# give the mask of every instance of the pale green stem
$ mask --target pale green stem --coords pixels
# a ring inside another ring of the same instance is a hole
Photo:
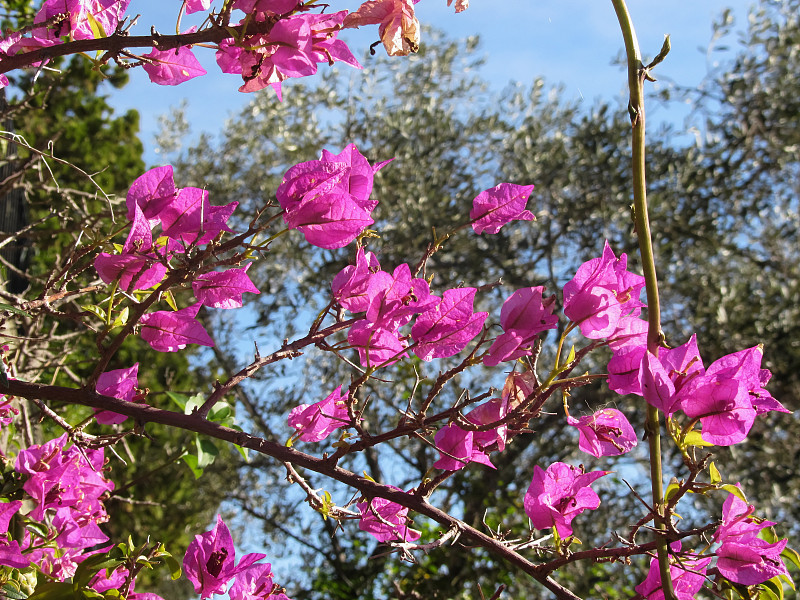
[[[632,164],[635,225],[640,251],[643,273],[645,278],[648,310],[648,327],[647,350],[656,356],[663,339],[660,321],[660,308],[656,272],[649,223],[646,193],[645,170],[645,118],[643,85],[646,74],[634,28],[624,0],[612,0],[620,25],[625,43],[630,94],[629,108],[632,124]],[[666,524],[662,475],[659,410],[647,404],[646,433],[649,441],[652,501],[655,512],[654,525],[659,530],[666,530]],[[663,592],[666,600],[677,600],[670,574],[667,539],[660,534],[657,538],[657,552]]]

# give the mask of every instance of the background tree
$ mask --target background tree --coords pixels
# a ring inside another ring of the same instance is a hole
[[[530,203],[538,218],[535,228],[510,227],[473,245],[456,234],[432,260],[442,286],[465,280],[489,286],[504,281],[490,292],[501,298],[515,287],[543,284],[558,290],[582,261],[595,254],[603,238],[632,254],[627,149],[630,124],[624,108],[600,104],[588,110],[564,103],[540,81],[506,90],[500,99],[480,100],[473,40],[457,43],[436,37],[408,62],[366,58],[367,72],[349,80],[335,72],[313,87],[295,85],[280,105],[271,94],[258,95],[217,141],[206,136],[183,154],[176,169],[186,184],[207,185],[219,202],[237,200],[252,210],[272,195],[288,166],[314,156],[321,145],[335,152],[354,141],[370,160],[396,158],[375,180],[380,238],[368,241],[386,269],[424,252],[433,238],[431,226],[446,231],[478,192],[498,180],[537,185]],[[798,389],[795,339],[798,276],[797,237],[797,71],[798,1],[760,4],[739,50],[708,78],[701,94],[692,98],[703,135],[690,141],[674,126],[649,135],[649,177],[653,218],[658,225],[658,262],[663,270],[668,340],[674,345],[684,343],[688,331],[698,331],[707,363],[733,350],[765,341],[766,363],[781,386],[772,393],[795,410]],[[509,584],[511,593],[535,598],[541,592],[484,556],[468,561],[455,553],[431,554],[420,567],[372,559],[381,549],[336,533],[330,521],[307,519],[293,529],[286,518],[303,498],[287,488],[266,461],[255,460],[241,469],[250,494],[235,492],[230,498],[262,523],[271,541],[292,540],[300,549],[310,579],[303,597],[450,597],[456,589],[474,598],[476,585],[491,594],[498,583]],[[536,423],[537,432],[516,437],[499,471],[478,467],[461,471],[447,482],[437,498],[473,525],[509,528],[520,525],[521,499],[533,465],[569,458],[563,431],[545,416]],[[306,307],[310,297],[325,306],[330,278],[346,263],[347,251],[315,251],[300,242],[273,248],[268,268],[250,273],[262,293],[255,305],[249,333],[256,340],[286,337],[285,323],[300,331],[316,315]],[[796,419],[775,414],[757,425],[756,441],[726,463],[768,517],[797,524],[795,464]],[[252,422],[264,435],[286,436],[287,399],[312,398],[342,382],[335,362],[293,364],[268,379],[249,379],[239,396]],[[425,474],[437,455],[423,446],[411,453],[400,443],[380,454],[367,455],[364,465],[348,465],[401,486]],[[567,575],[575,592],[592,597],[629,596],[640,575],[608,566],[577,566]],[[408,396],[416,378],[410,366],[405,376],[379,389],[369,388],[370,418],[376,423],[396,421],[390,402]],[[632,496],[581,525],[586,534],[622,527],[638,501]],[[596,408],[612,400],[603,384],[576,390],[569,401],[573,414]],[[252,350],[241,347],[241,336],[218,332],[216,356],[224,370]],[[716,26],[716,35],[730,35],[732,24],[726,16]]]
[[[38,225],[19,234],[9,231],[0,240],[12,238],[30,254],[30,264],[17,278],[23,282],[14,294],[3,293],[0,301],[6,306],[19,298],[34,302],[52,293],[65,283],[52,276],[87,258],[85,240],[90,251],[113,232],[108,226],[112,209],[118,220],[125,213],[124,197],[132,181],[145,170],[137,110],[118,115],[108,103],[108,91],[128,83],[128,73],[118,68],[95,70],[85,58],[77,57],[52,63],[57,72],[11,74],[12,83],[2,115],[7,131],[18,136],[13,144],[6,133],[2,139],[16,152],[5,160],[4,188],[24,193],[28,221]],[[221,488],[227,453],[199,481],[179,458],[195,447],[195,436],[158,427],[144,437],[130,437],[110,467],[118,486],[107,505],[111,520],[104,526],[112,539],[125,539],[130,532],[158,531],[159,539],[180,551],[211,521],[222,499]],[[85,297],[59,306],[48,315],[34,317],[0,311],[0,317],[15,330],[1,330],[16,377],[28,381],[52,381],[67,385],[80,384],[95,366],[89,357],[97,350],[76,317],[89,314],[87,307],[96,306],[102,296],[96,294],[93,301]],[[156,354],[139,338],[129,340],[110,368],[127,367],[147,355],[148,369],[142,371],[140,386],[154,391],[150,396],[162,407],[175,406],[162,390],[185,391],[195,390],[201,375],[192,371],[190,353]],[[25,426],[20,432],[28,443],[40,443],[57,429],[49,419],[41,420],[41,406],[23,402]],[[165,572],[145,573],[140,582],[169,600],[191,596],[193,586],[187,581],[171,582]],[[36,9],[30,1],[3,1],[3,28],[15,28],[32,22]],[[74,423],[93,413],[84,407],[56,406],[57,414]],[[100,283],[93,269],[81,271],[79,283],[86,287]],[[0,265],[4,280],[14,275],[11,265]],[[14,442],[13,431],[4,431],[3,445]],[[152,582],[153,575],[167,581]],[[213,377],[214,373],[206,372],[201,377]],[[102,321],[95,316],[97,328]]]

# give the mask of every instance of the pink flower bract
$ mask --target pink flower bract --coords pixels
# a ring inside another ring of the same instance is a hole
[[[507,183],[502,183],[492,188],[481,192],[473,201],[473,207],[470,214],[473,230],[479,234],[484,233],[497,234],[502,226],[514,220],[534,220],[534,214],[524,208],[534,187],[533,185],[524,186]]]
[[[589,487],[595,480],[608,474],[605,470],[585,473],[580,469],[564,463],[556,462],[549,466],[546,470],[542,470],[538,465],[534,467],[533,479],[524,498],[524,509],[536,529],[554,528],[560,537],[564,538],[572,534],[571,521],[585,510],[597,509],[601,501],[596,493]]]

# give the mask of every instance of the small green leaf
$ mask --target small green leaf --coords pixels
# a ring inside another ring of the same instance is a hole
[[[564,361],[560,366],[560,370],[564,369],[571,363],[575,360],[576,354],[575,349],[575,345],[571,346],[571,347],[567,357]]]
[[[204,399],[200,394],[195,394],[187,399],[187,402],[184,408],[184,414],[190,415],[196,409],[203,405]]]
[[[710,481],[714,484],[721,483],[722,479],[721,475],[713,461],[709,464],[709,469]]]
[[[171,291],[168,290],[162,294],[162,297],[167,303],[174,311],[179,311],[173,295]]]
[[[216,403],[208,413],[208,420],[215,422],[220,422],[224,424],[224,421],[228,420],[233,414],[233,410],[229,404],[225,401],[221,401]]]
[[[669,502],[672,497],[677,493],[680,488],[680,484],[677,482],[671,482],[668,486],[665,492],[665,502]]]
[[[50,582],[37,586],[36,590],[29,598],[29,600],[75,600],[72,583],[66,582]]]
[[[763,592],[765,591],[772,595],[776,600],[783,600],[784,596],[783,590],[783,586],[781,585],[780,581],[777,577],[764,582],[759,585],[759,589]]]
[[[789,576],[782,574],[776,577],[781,581],[781,582],[786,584],[787,585],[792,589],[790,590],[796,591],[796,589],[792,579]]]
[[[800,570],[800,554],[795,549],[788,547],[785,547],[780,556],[787,560],[789,560],[796,568]]]
[[[206,467],[212,464],[218,455],[219,454],[219,450],[215,444],[210,440],[205,438],[201,438],[196,436],[197,457],[198,461],[197,466],[204,469]]]
[[[107,37],[107,36],[101,23],[94,17],[90,11],[87,11],[86,14],[91,30],[95,39],[99,39]]]
[[[0,303],[0,310],[5,311],[24,316],[28,316],[30,314],[11,305],[4,303]]]
[[[178,580],[182,574],[182,570],[180,562],[176,558],[170,554],[165,554],[162,558],[170,570],[170,575],[173,580]]]
[[[123,326],[127,323],[129,315],[129,307],[125,307],[114,319],[110,325],[110,329],[112,329]]]
[[[196,456],[192,454],[186,453],[181,458],[187,465],[193,473],[196,479],[199,479],[203,474],[204,470],[198,467],[198,461]]]
[[[96,305],[82,305],[81,308],[86,311],[90,312],[99,318],[104,322],[106,321],[106,311],[100,307]]]
[[[733,494],[740,499],[745,502],[749,504],[741,488],[731,484],[725,484],[720,486],[720,489],[727,491],[732,494]]]
[[[25,529],[30,532],[34,535],[38,537],[43,539],[47,539],[49,532],[47,526],[43,524],[36,522],[25,522]]]
[[[762,539],[766,541],[771,544],[773,544],[779,541],[779,538],[775,531],[773,527],[766,527],[761,529],[758,535]]]
[[[14,581],[9,581],[4,585],[0,588],[1,592],[0,597],[7,598],[10,600],[25,600],[29,596],[21,590],[18,584]]]
[[[166,391],[166,395],[185,413],[185,409],[186,405],[189,400],[187,396],[176,392]]]
[[[701,436],[701,432],[693,430],[686,435],[684,439],[684,443],[688,446],[707,447],[714,446],[714,444],[703,440]]]

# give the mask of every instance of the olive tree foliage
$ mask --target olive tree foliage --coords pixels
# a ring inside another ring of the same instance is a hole
[[[217,138],[205,135],[173,157],[185,185],[205,185],[219,202],[236,201],[252,212],[272,195],[286,169],[325,147],[334,152],[353,141],[371,161],[394,156],[394,163],[376,178],[374,195],[380,200],[375,226],[382,234],[367,242],[386,269],[424,253],[436,227],[455,224],[459,209],[493,178],[536,186],[529,204],[538,219],[534,228],[509,227],[476,243],[455,236],[428,262],[441,284],[452,285],[463,279],[491,289],[500,297],[514,287],[540,285],[557,290],[603,237],[622,251],[634,251],[627,172],[630,123],[624,107],[605,104],[588,107],[566,103],[540,80],[491,94],[480,78],[477,40],[451,41],[436,32],[420,53],[403,61],[366,57],[364,72],[354,76],[334,69],[313,86],[295,83],[281,104],[269,93],[258,94]],[[720,50],[721,65],[709,74],[699,94],[671,87],[669,102],[689,96],[695,110],[686,125],[702,132],[690,139],[675,125],[651,134],[648,142],[651,215],[658,228],[657,250],[667,307],[665,329],[671,345],[682,344],[690,331],[697,331],[708,350],[708,359],[764,341],[766,362],[780,384],[774,395],[793,409],[800,389],[798,220],[798,35],[798,1],[763,3],[750,16],[749,28],[734,49]],[[476,588],[502,582],[529,598],[540,592],[487,556],[440,553],[413,567],[374,558],[381,549],[337,532],[335,523],[320,516],[297,521],[295,507],[302,500],[264,460],[241,465],[242,485],[229,497],[248,514],[260,520],[269,540],[283,540],[297,548],[308,576],[305,597],[444,597],[456,590],[475,598]],[[234,357],[253,351],[249,343],[285,335],[287,321],[301,332],[315,316],[309,298],[326,305],[331,277],[347,263],[346,251],[315,250],[300,242],[270,248],[268,267],[249,271],[261,291],[244,334],[220,329],[215,356],[222,369],[233,369]],[[569,458],[571,451],[560,440],[567,434],[543,414],[534,433],[517,436],[499,470],[465,469],[439,489],[450,498],[442,504],[475,526],[510,526],[521,518],[521,485],[532,464]],[[727,462],[770,518],[796,525],[797,463],[797,421],[780,415],[781,431],[770,418],[757,425],[756,441]],[[238,394],[254,425],[265,434],[290,435],[280,416],[295,402],[337,384],[341,367],[332,360],[293,364],[267,379],[250,379]],[[425,475],[435,457],[433,449],[400,443],[366,455],[362,468],[379,481],[386,472],[397,486]],[[607,566],[576,567],[567,575],[579,595],[629,596],[639,574],[615,572],[617,584],[609,589]],[[370,419],[396,421],[391,402],[408,396],[417,381],[413,364],[379,389],[367,386]],[[573,411],[596,409],[611,400],[604,384],[573,391]],[[625,524],[624,502],[611,515],[601,509],[582,526],[587,534]],[[715,40],[732,41],[734,24],[727,14],[715,26]],[[633,511],[639,501],[631,495],[626,504]],[[174,131],[166,131],[161,139],[174,139]]]

